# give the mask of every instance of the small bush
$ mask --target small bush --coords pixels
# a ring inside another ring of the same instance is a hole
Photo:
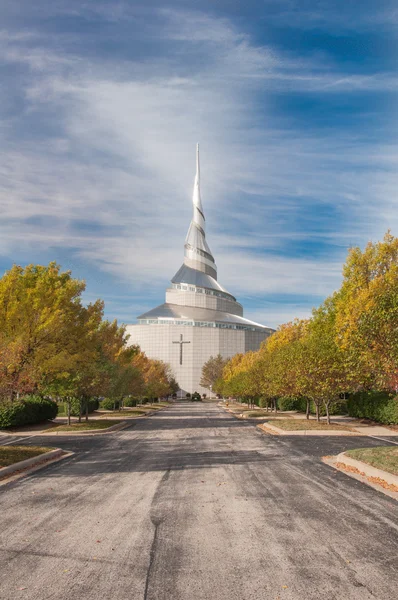
[[[201,395],[199,393],[195,391],[192,395],[191,397],[191,401],[201,401]]]
[[[379,392],[373,391],[367,392],[363,391],[350,395],[347,404],[348,414],[353,417],[366,418],[385,424],[398,424],[398,396],[384,392]]]
[[[98,399],[94,398],[89,398],[91,399],[81,401],[81,410],[82,414],[86,414],[86,403],[88,403],[88,412],[91,413],[99,408],[99,403]],[[71,416],[79,416],[80,412],[80,402],[78,398],[73,398],[71,401]],[[68,407],[66,402],[65,405],[65,413],[67,414]]]
[[[338,401],[332,402],[329,407],[329,413],[331,416],[336,415],[347,414],[347,400],[339,400]],[[297,403],[297,411],[306,413],[306,398],[300,397],[296,399]],[[312,400],[310,403],[310,414],[315,416],[316,412],[316,406]],[[326,416],[326,410],[323,404],[320,407],[320,416]]]
[[[106,398],[100,402],[100,406],[102,409],[109,410],[118,410],[120,405],[119,401],[111,398]]]
[[[191,394],[189,393],[190,392],[186,393],[186,398],[190,399],[191,398]]]
[[[54,401],[36,396],[30,396],[14,402],[8,401],[0,403],[0,428],[4,428],[13,427],[30,424],[34,424],[53,419],[57,416],[58,410],[58,406]]]
[[[278,399],[278,406],[279,410],[284,411],[292,411],[297,410],[299,403],[299,399],[295,397],[293,397],[286,396]]]
[[[137,398],[125,398],[123,403],[124,407],[136,407],[137,405]]]

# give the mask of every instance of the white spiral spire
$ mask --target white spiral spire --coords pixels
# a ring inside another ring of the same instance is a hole
[[[210,275],[216,279],[217,277],[217,270],[215,262],[210,249],[206,241],[205,230],[205,218],[201,201],[200,186],[200,171],[199,148],[199,144],[197,144],[196,155],[196,172],[193,193],[193,215],[185,242],[185,254],[184,263],[190,267]]]

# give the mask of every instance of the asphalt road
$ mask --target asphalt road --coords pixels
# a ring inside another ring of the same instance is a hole
[[[75,455],[0,489],[0,600],[28,599],[33,600],[320,600],[396,600],[398,592],[398,504],[392,499],[321,463],[319,457],[353,447],[379,445],[379,441],[360,438],[274,437],[263,434],[252,424],[239,421],[213,404],[179,404],[116,434],[78,438],[32,438],[25,443],[60,446],[75,451]]]

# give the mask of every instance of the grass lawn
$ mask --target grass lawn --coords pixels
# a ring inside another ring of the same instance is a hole
[[[372,448],[365,448],[350,450],[346,452],[347,455],[355,459],[359,460],[372,466],[386,471],[394,475],[398,475],[398,447],[376,447]]]
[[[110,420],[104,420],[92,420],[91,421],[78,423],[78,422],[71,423],[71,425],[61,425],[56,428],[56,431],[80,431],[99,430],[106,429],[117,424],[122,421]]]
[[[260,417],[264,418],[265,417],[269,418],[284,419],[289,418],[290,415],[284,415],[284,414],[261,410],[256,410],[252,411],[247,411],[244,413],[246,417],[250,418],[255,417]],[[290,420],[292,420],[291,417]]]
[[[147,412],[142,410],[137,409],[133,409],[129,410],[125,409],[124,410],[108,412],[100,414],[101,419],[106,419],[110,417],[124,417],[122,418],[129,417],[143,416],[148,413]]]
[[[31,447],[23,446],[15,446],[10,445],[6,446],[0,446],[0,467],[5,467],[13,464],[39,455],[44,454],[54,449],[53,448],[39,447],[29,446]]]
[[[269,424],[280,428],[286,430],[290,431],[307,430],[341,430],[350,431],[349,427],[337,424],[333,424],[329,425],[325,422],[317,422],[316,420],[296,419],[290,419],[286,418],[284,419],[274,419],[270,420]]]

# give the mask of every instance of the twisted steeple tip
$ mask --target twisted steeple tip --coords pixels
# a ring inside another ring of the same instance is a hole
[[[196,144],[196,172],[192,199],[193,205],[193,215],[186,239],[185,244],[185,264],[193,268],[211,275],[216,279],[217,275],[215,262],[210,249],[207,243],[205,233],[205,218],[201,201],[200,186],[200,171],[199,148],[199,143]]]

